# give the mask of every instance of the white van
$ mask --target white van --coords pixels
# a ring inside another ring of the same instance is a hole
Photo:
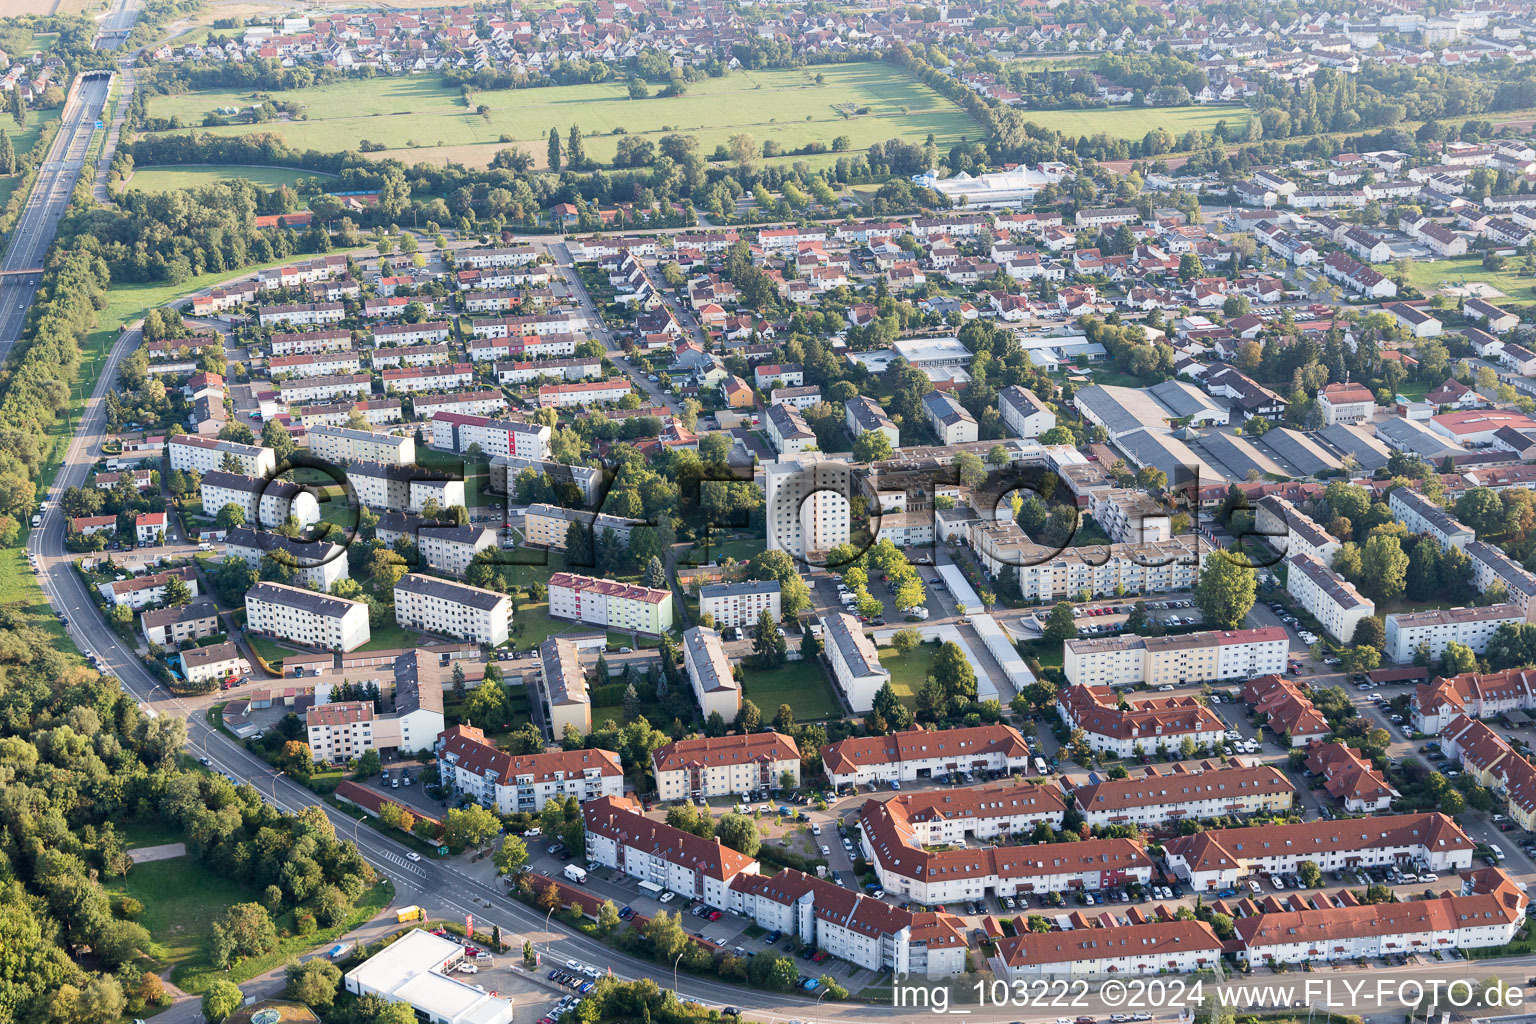
[[[1049,768],[1047,763],[1043,757],[1035,757],[1034,763],[1037,773],[1042,776],[1049,774]]]
[[[564,877],[579,884],[584,884],[587,880],[587,872],[579,866],[571,864],[564,867],[563,872]]]

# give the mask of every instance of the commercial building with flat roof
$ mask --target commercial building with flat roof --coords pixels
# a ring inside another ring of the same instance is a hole
[[[414,929],[344,975],[345,990],[357,996],[374,995],[389,1001],[406,1003],[422,1018],[434,1024],[512,1024],[514,1007],[511,1001],[489,994],[480,986],[450,974],[454,967],[465,960],[465,946],[422,929]]]

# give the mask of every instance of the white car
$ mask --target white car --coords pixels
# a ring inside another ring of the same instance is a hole
[[[456,968],[459,973],[470,974],[478,973],[479,968],[476,966],[471,964],[463,963]]]
[[[658,896],[658,901],[664,904],[670,902],[675,898],[675,894],[670,891],[665,891]]]
[[[822,830],[819,824],[813,824],[811,827],[811,833],[815,836],[819,836]]]
[[[422,859],[419,853],[412,851],[408,851],[406,854],[407,859],[413,862],[418,862]]]
[[[822,856],[826,857],[830,855],[830,848],[826,845],[822,845],[820,848]]]

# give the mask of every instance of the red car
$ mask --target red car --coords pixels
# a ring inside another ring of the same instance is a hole
[[[720,920],[723,913],[717,910],[712,912],[708,915],[708,919],[712,922]]]

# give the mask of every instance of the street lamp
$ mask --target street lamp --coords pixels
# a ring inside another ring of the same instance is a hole
[[[277,779],[285,774],[282,770],[276,770],[271,778],[271,783],[272,799],[275,807],[277,799]]]
[[[674,962],[674,994],[678,986],[678,967],[682,957],[686,951],[686,945],[684,951],[684,952],[680,952]]]

